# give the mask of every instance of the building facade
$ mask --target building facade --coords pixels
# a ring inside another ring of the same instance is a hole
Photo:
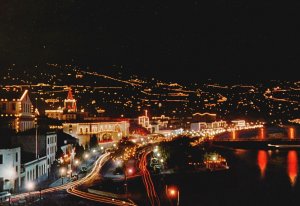
[[[55,160],[55,157],[57,149],[57,133],[55,132],[47,132],[46,135],[46,149],[47,165],[47,169],[49,173],[50,171],[51,166]]]
[[[45,115],[50,118],[61,120],[75,120],[79,118],[80,117],[84,117],[88,115],[84,112],[78,112],[77,107],[77,101],[73,96],[72,89],[70,88],[68,92],[67,98],[64,101],[64,105],[63,107],[59,107],[56,109],[52,110],[45,110]]]
[[[21,151],[20,147],[16,147],[18,148],[4,149],[0,149],[0,191],[15,191],[19,189],[21,185],[20,177],[21,169]]]
[[[27,90],[24,91],[16,89],[15,90],[11,89],[7,90],[3,88],[0,92],[0,118],[5,118],[7,119],[9,123],[9,127],[13,129],[17,132],[21,132],[35,127],[34,118],[34,110],[29,95],[29,91]]]
[[[71,123],[63,123],[63,131],[68,134],[69,134],[78,139],[79,139],[79,143],[80,145],[84,145],[89,144],[90,138],[92,135],[96,135],[99,143],[102,143],[116,141],[120,140],[122,137],[130,135],[129,134],[129,122],[125,121],[105,122],[101,122],[93,121],[91,122],[83,122],[77,123],[79,122]]]
[[[24,188],[25,188],[28,182],[34,182],[38,183],[40,181],[46,180],[48,176],[47,161],[47,157],[45,156],[41,158],[35,159],[34,157],[33,160],[24,162],[22,165],[21,182],[21,187]]]

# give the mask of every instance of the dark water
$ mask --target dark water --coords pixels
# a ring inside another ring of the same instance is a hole
[[[254,205],[300,205],[300,185],[297,178],[299,165],[299,159],[300,151],[292,150],[268,150],[263,150],[215,149],[226,158],[230,167],[229,171],[222,171],[210,173],[196,173],[169,175],[162,177],[154,177],[159,194],[162,198],[162,205],[176,205],[176,201],[171,202],[166,198],[164,198],[164,184],[168,184],[177,185],[180,190],[180,205]]]

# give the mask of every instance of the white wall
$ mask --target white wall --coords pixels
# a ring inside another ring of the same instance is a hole
[[[46,135],[46,148],[47,164],[47,169],[51,169],[50,168],[52,164],[55,160],[55,156],[57,149],[57,134],[55,133],[49,133],[47,134]]]
[[[42,158],[41,158],[25,164],[23,166],[24,170],[24,174],[23,174],[25,178],[24,181],[24,186],[25,186],[27,182],[37,181],[39,179],[43,176],[48,176],[47,163],[47,159],[48,158],[44,157]]]
[[[8,149],[0,149],[0,156],[2,156],[2,164],[0,164],[0,179],[4,181],[3,186],[4,187],[0,189],[7,190],[14,190],[20,187],[20,175],[21,169],[20,165],[21,161],[21,150],[19,146],[18,148]]]

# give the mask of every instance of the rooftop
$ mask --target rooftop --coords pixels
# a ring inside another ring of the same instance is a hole
[[[7,99],[9,101],[13,101],[21,98],[23,94],[26,91],[19,88],[7,88],[3,87],[5,88],[0,89],[0,100],[2,100],[3,98],[3,100]]]

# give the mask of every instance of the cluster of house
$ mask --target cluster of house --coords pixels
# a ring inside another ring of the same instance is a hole
[[[200,113],[198,112],[193,114],[189,117],[178,118],[174,117],[170,117],[163,115],[159,116],[155,116],[149,117],[147,110],[146,110],[144,115],[138,117],[138,124],[147,129],[150,133],[154,133],[161,134],[167,137],[170,136],[181,134],[183,133],[183,128],[195,132],[201,132],[207,134],[225,131],[225,129],[231,128],[236,130],[248,128],[249,124],[244,120],[234,120],[229,123],[223,120],[216,119],[218,114],[205,112],[206,113]]]
[[[0,191],[16,191],[21,190],[26,186],[28,182],[37,182],[45,180],[49,177],[52,165],[55,160],[55,156],[59,147],[65,154],[69,154],[73,159],[75,154],[73,146],[77,143],[84,146],[89,143],[90,137],[94,134],[98,139],[99,143],[112,143],[129,134],[129,121],[106,118],[88,117],[78,118],[78,115],[82,115],[77,109],[76,101],[73,97],[71,89],[67,97],[64,101],[64,108],[56,110],[47,110],[44,114],[50,118],[58,119],[62,122],[59,129],[48,122],[42,126],[37,108],[34,108],[29,96],[29,91],[21,88],[4,88],[0,89]]]
[[[1,124],[0,133],[0,191],[16,191],[24,188],[27,182],[32,181],[39,181],[47,178],[50,171],[51,166],[55,159],[55,155],[57,150],[57,133],[52,131],[37,129],[35,116],[33,106],[29,97],[28,90],[22,91],[18,89],[8,90],[2,89],[0,92],[0,120]]]
[[[37,108],[34,108],[29,96],[29,91],[21,88],[3,87],[0,91],[0,191],[15,191],[24,188],[27,182],[36,181],[42,181],[48,177],[58,148],[61,148],[65,154],[69,154],[71,159],[74,158],[75,152],[73,146],[77,143],[86,147],[89,143],[91,137],[96,136],[99,144],[110,145],[124,137],[129,136],[129,128],[131,123],[135,122],[141,127],[145,128],[150,133],[161,134],[167,137],[169,136],[181,134],[184,128],[189,128],[195,131],[212,130],[210,129],[222,128],[226,125],[226,121],[216,121],[216,115],[207,113],[195,113],[192,117],[182,118],[170,117],[163,115],[149,117],[147,109],[144,114],[136,119],[132,119],[89,116],[87,112],[77,110],[77,101],[73,96],[71,88],[67,92],[67,97],[63,102],[63,106],[56,109],[45,110],[44,115],[45,119],[54,119],[59,120],[59,125],[53,124],[49,121],[43,125],[40,120],[42,119]],[[245,126],[245,121],[234,122],[240,126]]]

